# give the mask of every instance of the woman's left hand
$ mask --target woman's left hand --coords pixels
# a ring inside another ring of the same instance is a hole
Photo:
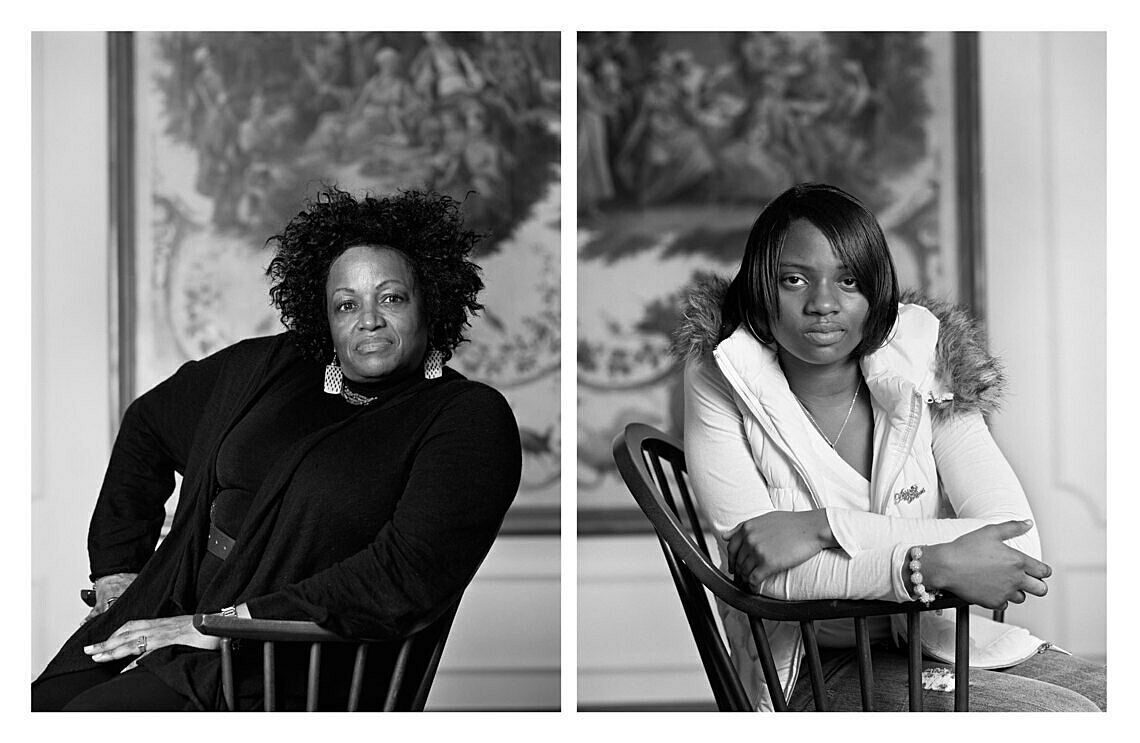
[[[202,634],[194,628],[192,614],[145,620],[134,620],[126,622],[105,641],[84,647],[84,652],[97,662],[102,663],[130,656],[139,656],[159,648],[171,645],[183,645],[216,651],[220,646],[220,638]]]
[[[831,545],[833,539],[824,509],[800,512],[772,511],[742,522],[730,534],[727,547],[728,567],[737,578],[745,582],[752,592],[759,593],[762,582],[772,575],[797,566]]]

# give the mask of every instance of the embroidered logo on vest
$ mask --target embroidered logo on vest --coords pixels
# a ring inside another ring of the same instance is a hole
[[[916,484],[910,486],[910,487],[900,491],[893,496],[896,503],[905,502],[910,503],[921,495],[926,492],[924,487],[920,489],[918,485]]]

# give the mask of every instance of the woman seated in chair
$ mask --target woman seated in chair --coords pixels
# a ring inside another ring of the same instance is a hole
[[[411,191],[384,198],[356,197],[334,188],[322,193],[274,238],[270,293],[288,332],[242,341],[181,369],[132,403],[124,416],[91,522],[88,545],[97,604],[32,686],[33,710],[213,710],[221,707],[219,638],[200,634],[191,623],[195,612],[310,621],[344,637],[396,640],[430,623],[454,606],[487,553],[517,489],[521,465],[520,439],[513,414],[500,393],[444,367],[480,304],[478,267],[467,259],[478,237],[463,227],[458,205],[448,197]],[[259,645],[236,653],[239,708],[254,708],[261,698]],[[175,471],[184,476],[171,532],[155,552]],[[290,658],[281,654],[279,706],[290,707],[290,678],[304,686],[305,671],[290,673]],[[369,655],[370,676],[385,676],[386,655]],[[326,672],[352,660],[329,649],[323,661]],[[383,700],[365,698],[365,709]]]
[[[1022,488],[988,431],[982,415],[996,407],[1004,380],[970,319],[951,306],[899,295],[894,266],[882,232],[873,215],[849,194],[828,185],[800,184],[779,195],[754,222],[736,278],[705,283],[691,296],[676,348],[686,358],[684,450],[694,492],[717,534],[725,569],[754,593],[786,600],[837,598],[928,602],[943,589],[992,610],[1045,594],[1051,569],[1040,560],[1039,538]],[[991,642],[1003,626],[975,617],[971,664],[1003,670],[971,672],[971,710],[1094,710],[1105,708],[1105,669],[1073,657],[1016,628]],[[852,621],[820,622],[825,675],[834,710],[861,710]],[[891,618],[871,619],[876,710],[907,710],[906,657],[894,645]],[[782,684],[792,709],[811,706],[798,625],[780,622],[768,629]],[[723,604],[721,610],[733,659],[746,689],[762,709],[771,707],[746,617]],[[953,660],[953,619],[924,613],[924,648],[937,659]],[[953,694],[926,692],[925,709],[952,709]]]

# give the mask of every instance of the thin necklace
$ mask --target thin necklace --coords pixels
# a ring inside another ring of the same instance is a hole
[[[828,444],[830,448],[834,449],[841,437],[849,420],[862,387],[862,381],[860,380],[846,416],[834,440],[831,440],[819,425],[799,396],[793,392],[793,395],[813,425]]]

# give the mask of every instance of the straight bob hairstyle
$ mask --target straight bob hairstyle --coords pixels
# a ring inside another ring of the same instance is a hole
[[[822,232],[843,262],[852,272],[869,304],[869,311],[862,330],[862,339],[851,355],[859,358],[881,347],[886,341],[897,319],[899,291],[894,265],[881,228],[875,217],[854,197],[840,189],[826,184],[803,183],[793,186],[775,198],[758,216],[750,231],[740,269],[728,288],[721,310],[720,341],[742,324],[759,342],[772,344],[769,319],[779,319],[778,270],[785,239],[792,223],[801,219],[806,220]]]

